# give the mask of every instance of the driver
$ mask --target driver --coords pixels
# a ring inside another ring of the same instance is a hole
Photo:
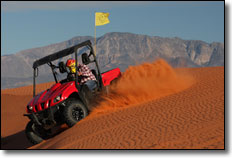
[[[80,79],[79,81],[80,85],[87,85],[90,90],[92,90],[96,88],[97,87],[97,83],[96,78],[91,71],[86,65],[82,64],[79,64],[77,61],[78,78]],[[75,60],[73,59],[68,59],[66,63],[66,67],[69,69],[70,73],[68,73],[68,77],[66,77],[70,80],[75,80],[76,67],[75,66]]]

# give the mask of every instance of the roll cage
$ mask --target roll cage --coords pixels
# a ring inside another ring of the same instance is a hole
[[[101,87],[102,89],[102,78],[98,63],[96,59],[96,55],[95,54],[91,43],[90,40],[88,40],[86,41],[81,43],[65,49],[52,54],[44,57],[35,61],[33,64],[33,96],[35,96],[36,92],[36,78],[38,75],[38,67],[42,65],[47,64],[51,67],[54,78],[57,84],[57,80],[56,73],[54,70],[56,68],[60,68],[53,64],[52,65],[52,61],[59,59],[72,54],[75,53],[75,58],[76,64],[75,62],[76,69],[77,70],[77,58],[78,54],[77,53],[79,48],[86,46],[90,51],[89,55],[85,54],[87,53],[82,54],[82,63],[86,65],[90,63],[95,62],[97,70],[97,81],[100,89]],[[75,76],[76,76],[75,85],[78,90],[79,91],[80,91],[80,87],[78,84],[78,70],[77,72],[76,70]],[[91,61],[89,57],[92,56],[93,56],[93,60]]]

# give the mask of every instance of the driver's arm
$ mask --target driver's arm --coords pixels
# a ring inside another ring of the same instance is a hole
[[[80,71],[78,71],[78,76],[82,76],[82,72]]]

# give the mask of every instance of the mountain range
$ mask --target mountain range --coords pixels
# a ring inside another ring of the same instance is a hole
[[[113,68],[118,67],[123,71],[131,65],[136,65],[145,62],[151,62],[159,58],[165,59],[168,63],[174,67],[201,67],[220,66],[224,66],[224,43],[215,42],[209,43],[199,40],[184,40],[178,37],[172,38],[167,38],[156,36],[151,36],[128,33],[111,32],[97,38],[97,58],[102,72],[106,71]],[[33,72],[32,65],[35,60],[71,46],[75,45],[84,41],[89,40],[94,44],[94,38],[90,36],[78,36],[63,42],[42,47],[24,50],[14,54],[1,56],[1,87],[2,89],[19,87],[32,84],[32,78]],[[49,70],[45,67],[41,66],[39,73],[40,77],[37,83],[47,82],[52,80],[51,70]]]

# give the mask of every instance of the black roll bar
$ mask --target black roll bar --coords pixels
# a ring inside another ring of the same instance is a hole
[[[89,48],[90,46],[90,54],[91,52],[90,56],[92,54],[94,58],[94,61],[96,65],[98,73],[98,83],[100,88],[102,89],[103,84],[102,83],[102,78],[100,70],[98,63],[96,59],[96,56],[94,50],[90,44]]]
[[[35,96],[36,90],[35,92],[36,88],[36,79],[35,81],[36,73],[36,68],[34,68],[33,79],[33,97]]]
[[[75,50],[84,46],[91,46],[91,44],[90,40],[88,40],[79,44],[65,49],[60,51],[44,57],[40,59],[35,61],[33,64],[33,68],[36,68],[44,64],[48,64],[46,63],[51,62],[58,59],[69,55],[73,53],[74,53]]]
[[[33,96],[35,96],[36,92],[36,82],[35,78],[39,75],[36,74],[36,70],[38,73],[38,67],[42,65],[47,64],[50,66],[51,66],[52,70],[56,83],[57,83],[57,79],[54,70],[54,66],[51,62],[58,59],[69,55],[75,53],[75,58],[76,64],[75,62],[76,67],[76,70],[77,70],[77,50],[82,47],[85,46],[89,47],[90,48],[90,52],[94,57],[94,61],[96,65],[98,74],[98,77],[99,87],[102,88],[102,78],[100,70],[98,63],[96,59],[96,55],[95,54],[90,40],[88,40],[79,44],[65,49],[47,56],[44,57],[40,59],[35,61],[33,64],[34,73],[33,78]],[[80,91],[80,87],[78,84],[78,72],[76,71],[76,78],[75,85],[78,90],[79,91]]]
[[[79,78],[78,74],[78,70],[77,66],[78,68],[77,61],[77,52],[78,48],[76,48],[74,49],[75,57],[75,71],[76,69],[75,76],[75,85],[78,91],[80,92],[80,86],[78,84],[78,76]]]
[[[57,73],[53,70],[57,67],[50,62],[47,64],[51,67],[54,78],[56,83],[58,82],[57,79],[56,74],[54,73]]]

